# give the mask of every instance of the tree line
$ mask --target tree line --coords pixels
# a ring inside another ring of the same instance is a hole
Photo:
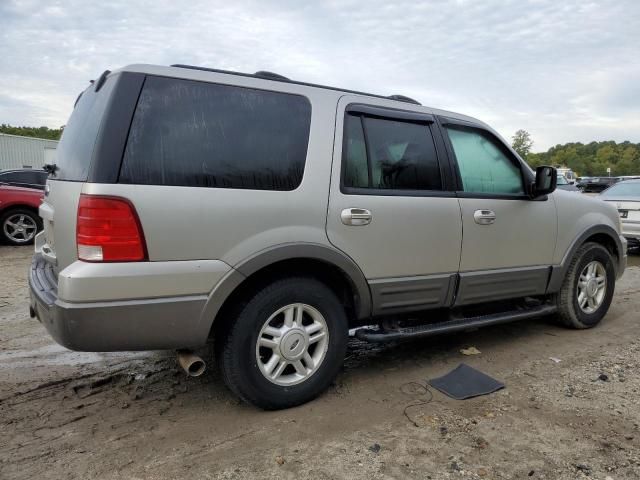
[[[54,140],[59,140],[62,134],[63,128],[55,129],[51,129],[45,126],[37,127],[17,126],[13,126],[6,124],[0,124],[0,133],[22,136],[33,137]]]
[[[519,129],[512,138],[512,146],[530,166],[534,168],[541,165],[564,166],[568,167],[580,176],[608,176],[607,168],[611,168],[611,176],[634,175],[640,175],[640,143],[633,143],[626,141],[619,143],[612,141],[591,142],[586,144],[575,142],[555,146],[544,152],[536,153],[530,152],[533,142],[528,132]]]

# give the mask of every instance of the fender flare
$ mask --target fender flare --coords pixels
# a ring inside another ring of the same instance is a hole
[[[618,263],[616,270],[618,274],[623,270],[626,262],[626,252],[619,234],[609,225],[602,224],[590,227],[585,230],[575,238],[565,253],[560,264],[552,267],[546,293],[554,293],[560,290],[572,259],[579,248],[590,237],[597,234],[604,234],[611,238],[616,247],[616,252],[618,259]]]
[[[288,243],[274,246],[263,250],[234,265],[231,271],[224,276],[209,295],[202,312],[199,324],[199,335],[206,339],[221,307],[229,297],[248,277],[264,268],[281,261],[293,259],[311,259],[321,261],[340,270],[350,282],[355,294],[355,303],[357,319],[368,318],[371,314],[371,294],[368,283],[363,273],[355,262],[345,254],[337,249],[320,244],[310,243]]]

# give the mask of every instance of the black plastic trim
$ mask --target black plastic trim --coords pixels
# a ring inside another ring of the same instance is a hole
[[[522,267],[464,272],[460,272],[459,277],[458,289],[455,302],[455,306],[469,305],[500,300],[520,298],[545,294],[548,280],[550,267],[544,266]]]
[[[435,122],[435,117],[430,114],[376,106],[367,105],[358,103],[353,103],[348,105],[344,110],[348,113],[359,113],[376,118],[393,119],[401,120],[411,122],[431,124]]]
[[[145,74],[129,72],[122,72],[116,74],[114,87],[105,110],[94,148],[87,181],[94,183],[117,183],[122,160],[132,119],[145,78]]]
[[[381,196],[391,196],[414,197],[435,197],[456,198],[456,192],[445,190],[405,190],[383,189],[374,189],[358,187],[347,187],[341,186],[341,192],[348,195],[358,195]]]
[[[449,319],[445,321],[421,326],[388,330],[365,328],[357,330],[355,335],[358,339],[369,342],[377,343],[408,340],[462,331],[473,328],[477,328],[520,320],[535,318],[552,314],[557,311],[557,307],[552,305],[541,305],[521,310],[516,310],[475,317]]]
[[[394,94],[387,97],[390,99],[400,101],[417,105],[422,105],[421,103],[410,97],[404,95],[398,94]]]
[[[605,234],[613,240],[616,246],[616,253],[618,260],[618,264],[616,267],[616,272],[618,276],[624,268],[627,254],[623,247],[618,233],[611,227],[607,225],[602,224],[590,227],[577,236],[567,250],[564,255],[560,265],[553,266],[546,292],[548,294],[558,292],[561,288],[571,262],[576,252],[586,241],[590,237],[599,234]]]
[[[100,76],[98,79],[95,83],[94,87],[94,91],[97,92],[101,89],[110,73],[110,70],[105,70]]]
[[[446,307],[451,306],[457,273],[446,273],[448,274],[408,277],[375,279],[368,282],[371,291],[373,308],[373,315],[384,315],[394,313],[401,313]]]
[[[296,259],[313,259],[322,261],[337,268],[344,273],[349,280],[356,294],[355,302],[356,318],[361,319],[371,317],[371,295],[367,281],[363,273],[355,262],[345,254],[338,250],[321,244],[311,243],[287,243],[268,248],[233,266],[233,274],[229,274],[227,278],[221,281],[212,294],[205,308],[205,318],[210,318],[212,322],[218,310],[226,298],[248,277],[259,270],[280,261]],[[203,329],[208,331],[209,325]]]

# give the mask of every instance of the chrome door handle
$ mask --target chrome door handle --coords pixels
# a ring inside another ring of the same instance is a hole
[[[475,223],[482,225],[489,225],[494,223],[496,219],[496,215],[493,211],[489,210],[476,210],[473,215]]]
[[[341,211],[341,220],[343,224],[353,226],[359,226],[368,225],[372,219],[372,215],[370,211],[365,209],[359,208],[348,208]]]

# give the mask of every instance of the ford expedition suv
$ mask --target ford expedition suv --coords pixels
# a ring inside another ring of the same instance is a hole
[[[570,328],[588,328],[597,325],[609,309],[616,281],[626,266],[626,243],[614,205],[555,189],[557,172],[549,166],[532,171],[492,128],[472,117],[422,106],[404,95],[385,97],[293,81],[272,73],[241,74],[197,67],[132,65],[103,75],[80,94],[63,135],[40,211],[45,230],[37,236],[30,277],[31,309],[57,342],[71,349],[89,351],[176,349],[183,367],[194,376],[203,370],[203,361],[192,352],[211,339],[226,385],[245,401],[269,410],[303,403],[323,392],[341,369],[350,328],[360,340],[375,342],[409,339],[552,314]]]

